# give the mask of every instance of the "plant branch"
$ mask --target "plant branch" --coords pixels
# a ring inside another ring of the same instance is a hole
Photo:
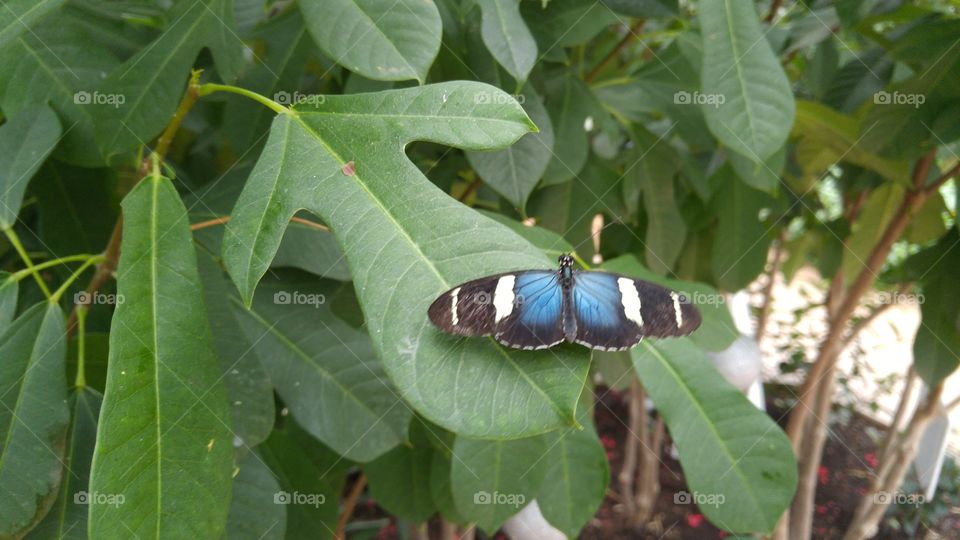
[[[278,114],[297,115],[293,109],[288,108],[281,104],[258,93],[242,88],[234,86],[212,83],[206,83],[199,86],[197,90],[198,96],[202,97],[218,91],[226,92],[244,96],[257,102],[269,108]]]
[[[763,297],[755,333],[755,341],[759,343],[763,338],[766,328],[772,306],[772,299],[776,276],[779,272],[783,262],[783,258],[784,245],[786,237],[786,229],[782,229],[780,233],[777,243],[773,251],[772,259],[769,272],[767,273],[768,279],[765,285],[762,293]]]
[[[623,49],[633,40],[638,37],[638,33],[642,28],[645,21],[641,19],[635,22],[628,28],[628,32],[600,62],[584,77],[584,81],[588,83],[594,80],[605,67],[618,56]]]
[[[230,221],[231,216],[223,216],[207,220],[190,225],[191,231],[195,231],[214,226],[225,224]],[[302,224],[323,231],[330,232],[330,230],[327,226],[299,217],[292,217],[289,222]]]
[[[351,517],[354,511],[358,501],[366,486],[367,482],[366,476],[361,472],[351,488],[350,492],[344,502],[344,507],[339,517],[334,535],[334,540],[346,540],[345,528]]]
[[[29,273],[33,275],[39,287],[47,299],[51,298],[51,293],[47,285],[43,280],[41,275],[35,271],[35,266],[31,258],[25,249],[12,226],[3,230],[9,241],[21,258]]]
[[[183,120],[196,101],[199,97],[198,88],[198,83],[202,70],[193,70],[189,79],[186,90],[172,118],[157,141],[154,153],[162,158],[166,156],[173,139]]]

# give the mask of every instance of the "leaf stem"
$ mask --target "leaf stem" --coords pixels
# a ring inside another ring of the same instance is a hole
[[[202,70],[192,70],[186,91],[177,108],[172,118],[159,138],[154,153],[162,157],[166,155],[170,145],[183,120],[198,98],[198,83]]]
[[[296,115],[295,111],[280,104],[258,93],[239,87],[214,83],[206,83],[197,87],[198,96],[205,96],[217,91],[221,91],[241,95],[258,102],[279,114]]]
[[[12,227],[4,228],[4,232],[11,244],[20,256],[26,266],[26,269],[33,275],[41,290],[47,298],[51,298],[51,293],[47,285],[43,280],[39,273],[34,270],[35,266],[31,258],[23,246],[18,236]]]
[[[74,386],[78,389],[82,389],[86,387],[85,372],[85,322],[88,311],[87,305],[78,306],[77,312],[77,335],[78,339],[77,346],[77,371]]]
[[[55,266],[72,262],[83,261],[98,256],[93,254],[76,254],[46,261],[42,263],[36,264],[30,268],[28,268],[12,273],[8,279],[19,281],[31,274],[35,274],[40,271]]]
[[[62,296],[73,282],[80,277],[85,270],[91,266],[103,262],[107,258],[103,255],[97,255],[92,257],[91,257],[82,264],[71,276],[66,279],[50,298],[50,303],[58,303]]]

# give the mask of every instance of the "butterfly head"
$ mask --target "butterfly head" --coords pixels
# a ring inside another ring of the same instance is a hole
[[[559,264],[561,269],[568,268],[572,268],[574,260],[572,256],[568,254],[562,254],[558,259]]]

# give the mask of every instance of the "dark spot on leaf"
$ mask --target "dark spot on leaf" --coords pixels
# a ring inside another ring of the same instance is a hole
[[[356,171],[356,167],[354,162],[352,160],[341,166],[341,170],[344,175],[349,177],[354,175]]]

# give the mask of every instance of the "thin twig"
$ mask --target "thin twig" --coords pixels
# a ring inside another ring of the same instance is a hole
[[[196,223],[195,223],[190,226],[192,231],[195,231],[214,226],[225,224],[230,221],[231,216],[223,216]],[[299,217],[292,217],[289,222],[302,224],[318,230],[329,232],[331,231],[327,226]]]
[[[346,538],[345,533],[345,528],[351,517],[354,511],[358,501],[366,486],[367,482],[366,476],[361,472],[352,487],[347,497],[344,501],[344,507],[339,517],[334,535],[334,540],[343,540]]]
[[[464,191],[457,199],[459,202],[464,203],[479,187],[482,181],[478,176],[470,183]]]
[[[780,270],[784,259],[783,254],[787,231],[784,228],[780,233],[775,247],[774,248],[769,272],[767,274],[768,279],[762,294],[762,302],[760,312],[758,316],[755,336],[755,340],[758,344],[762,339],[764,335],[768,321],[772,306],[773,293],[776,277]]]
[[[637,21],[628,29],[628,33],[623,37],[605,57],[584,77],[584,81],[588,83],[594,80],[599,73],[612,61],[616,58],[619,54],[633,39],[637,37],[638,33],[642,28],[645,21],[641,19]]]

